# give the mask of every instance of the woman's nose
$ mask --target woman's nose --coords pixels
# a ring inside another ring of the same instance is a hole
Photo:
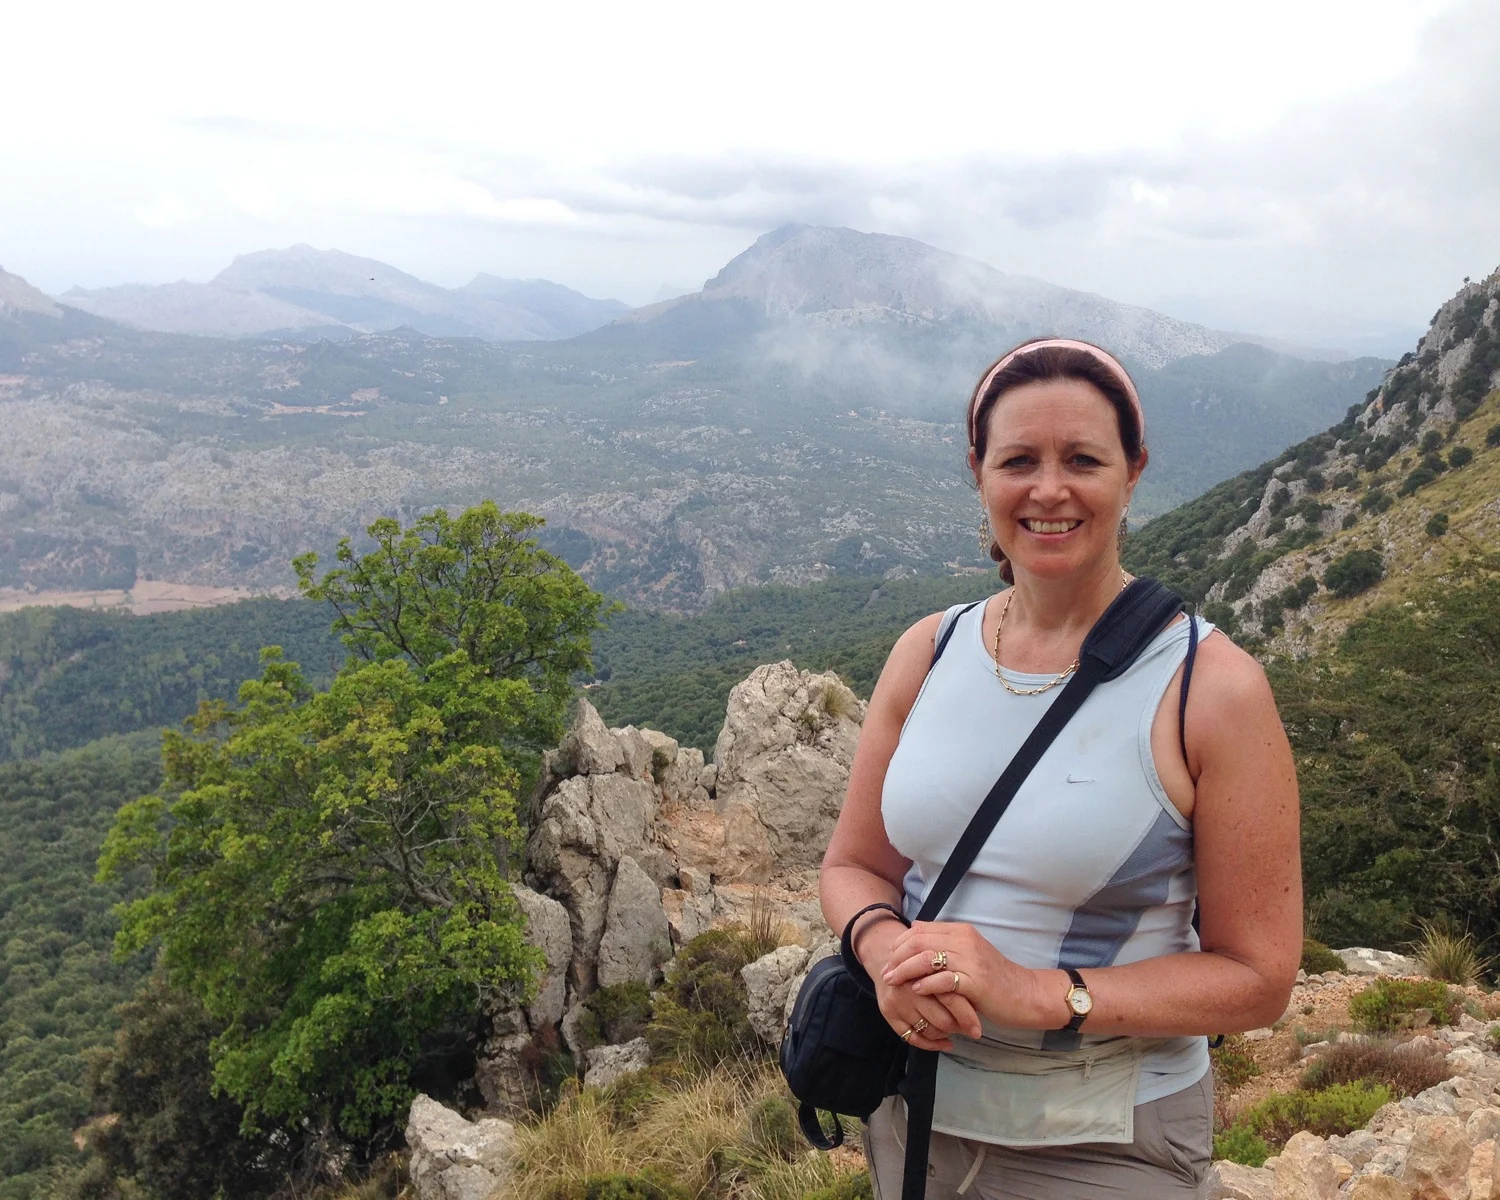
[[[1045,504],[1054,504],[1069,499],[1069,490],[1066,475],[1060,464],[1051,464],[1043,463],[1033,481],[1032,498],[1035,502]]]

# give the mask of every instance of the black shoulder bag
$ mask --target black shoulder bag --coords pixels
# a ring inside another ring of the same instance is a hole
[[[799,1101],[799,1122],[810,1143],[824,1150],[843,1143],[839,1113],[867,1119],[886,1097],[898,1091],[906,1098],[908,1118],[903,1200],[922,1200],[925,1191],[938,1053],[907,1047],[879,1012],[873,983],[852,950],[854,923],[873,908],[895,908],[875,904],[854,915],[843,930],[840,955],[815,963],[799,992],[780,1052],[780,1064],[792,1093]],[[975,812],[918,912],[917,921],[934,921],[1031,770],[1095,687],[1121,675],[1182,608],[1181,599],[1155,580],[1134,580],[1100,617],[1082,644],[1079,666]],[[833,1112],[833,1136],[825,1134],[818,1116],[818,1109]],[[934,652],[935,664],[958,621],[954,619]]]

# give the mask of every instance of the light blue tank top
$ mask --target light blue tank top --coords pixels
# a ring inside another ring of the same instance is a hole
[[[1188,646],[1188,623],[1180,620],[1160,633],[1123,675],[1096,688],[1037,764],[943,910],[942,919],[970,923],[1007,957],[1028,968],[1100,967],[1199,949],[1191,923],[1196,896],[1191,825],[1170,802],[1155,768],[1150,741],[1155,714]],[[913,863],[904,880],[906,914],[913,918],[952,848],[992,785],[1062,689],[1033,696],[1016,696],[1000,686],[982,631],[983,604],[959,616],[957,606],[946,613],[940,631],[957,619],[951,639],[917,696],[886,772],[881,809],[890,843]],[[1196,1083],[1208,1068],[1206,1039],[1200,1036],[1168,1039],[1146,1056],[1135,1102],[1146,1103]],[[983,1037],[1031,1049],[1071,1049],[1097,1041],[1086,1033],[1005,1029],[986,1024]],[[1039,686],[1053,677],[1005,671],[1005,678],[1018,688]],[[1200,639],[1213,628],[1199,619]]]

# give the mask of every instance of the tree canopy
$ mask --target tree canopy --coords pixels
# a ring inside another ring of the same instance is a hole
[[[162,788],[122,808],[99,860],[105,878],[142,863],[151,871],[151,892],[123,907],[117,946],[125,954],[157,942],[170,983],[192,994],[222,1030],[211,1048],[215,1083],[243,1107],[246,1132],[276,1124],[319,1127],[363,1146],[379,1141],[420,1082],[463,1072],[486,1007],[522,994],[537,964],[506,880],[518,830],[516,797],[545,748],[561,736],[571,673],[589,668],[589,644],[603,601],[562,562],[535,544],[539,519],[484,503],[451,520],[441,509],[403,529],[395,520],[379,520],[368,530],[376,548],[363,556],[342,541],[335,568],[318,578],[315,555],[295,562],[304,595],[331,603],[352,656],[327,691],[314,691],[275,646],[264,652],[262,676],[241,686],[238,706],[206,700],[183,730],[165,733]]]

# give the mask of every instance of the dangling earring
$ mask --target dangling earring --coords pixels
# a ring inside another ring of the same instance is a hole
[[[979,526],[978,537],[978,544],[980,557],[988,558],[994,540],[987,510],[983,512]]]
[[[1121,521],[1117,533],[1117,553],[1123,553],[1128,533],[1128,525],[1127,521],[1128,513],[1128,505],[1122,512]]]

